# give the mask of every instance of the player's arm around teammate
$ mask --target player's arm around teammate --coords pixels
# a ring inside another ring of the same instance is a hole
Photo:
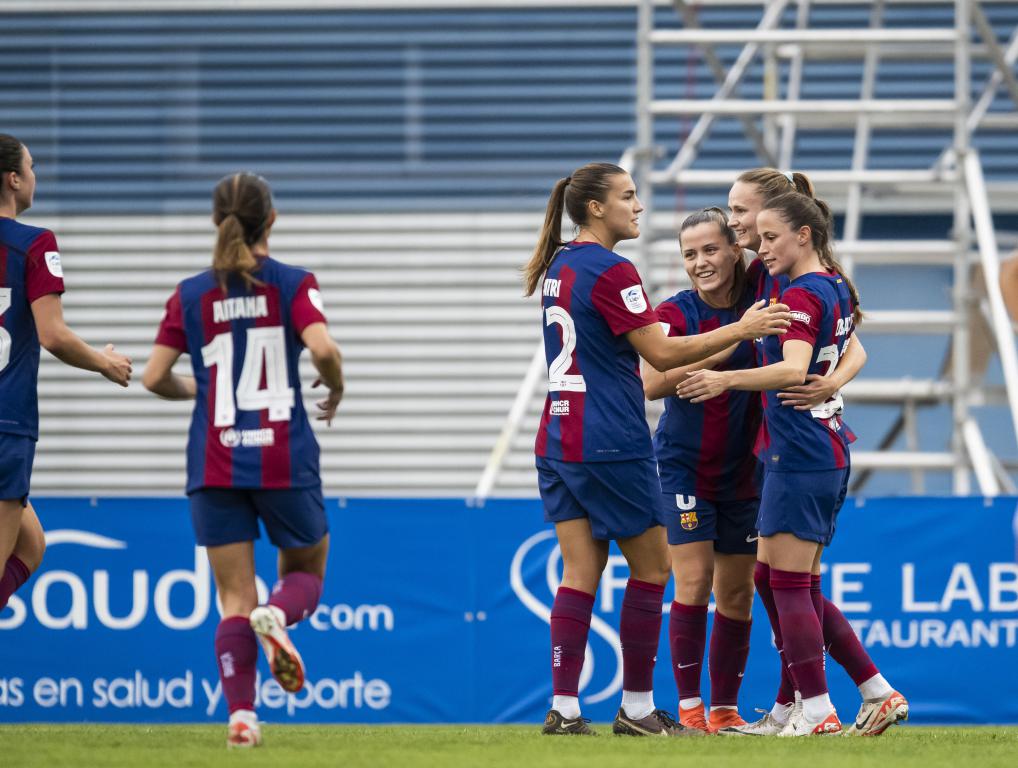
[[[550,734],[590,733],[579,712],[578,687],[595,594],[608,557],[609,542],[616,539],[631,569],[623,604],[620,633],[623,650],[623,701],[612,730],[631,735],[676,735],[689,732],[653,705],[652,678],[662,615],[662,595],[671,571],[660,507],[660,495],[637,364],[639,349],[654,366],[668,368],[705,358],[742,339],[784,330],[789,321],[781,306],[754,311],[744,323],[692,338],[668,338],[663,335],[634,266],[612,250],[619,241],[638,237],[641,205],[630,175],[618,166],[597,163],[584,166],[554,186],[537,246],[524,271],[527,296],[541,289],[545,346],[549,373],[548,395],[534,448],[546,521],[555,523],[564,569],[551,614],[553,701],[543,732]],[[578,238],[566,244],[559,240],[564,209],[578,228]]]
[[[45,550],[45,536],[37,515],[28,498],[38,430],[37,382],[40,346],[68,365],[97,372],[118,385],[127,386],[131,373],[131,360],[115,351],[111,344],[101,351],[92,348],[72,331],[64,321],[60,295],[64,289],[59,249],[52,232],[20,223],[15,219],[32,205],[36,186],[33,160],[29,148],[12,136],[0,133],[0,565],[0,609],[39,566]]]
[[[759,256],[771,275],[787,274],[791,281],[781,298],[790,306],[794,320],[790,333],[779,342],[768,339],[761,344],[760,369],[733,371],[697,371],[677,391],[692,402],[704,402],[727,390],[764,390],[765,418],[757,453],[766,466],[758,525],[761,536],[755,582],[768,613],[790,685],[802,694],[802,711],[790,717],[781,735],[840,733],[841,727],[828,696],[824,666],[825,641],[839,644],[844,664],[859,686],[865,701],[852,731],[876,735],[907,715],[907,703],[882,677],[856,639],[854,643],[826,629],[828,614],[852,633],[840,612],[820,594],[820,555],[833,536],[837,515],[845,498],[849,468],[848,444],[854,439],[840,419],[840,403],[825,403],[806,412],[782,407],[774,391],[833,367],[848,345],[860,316],[857,291],[834,259],[830,244],[830,214],[825,203],[794,191],[770,200],[757,219],[762,241]],[[765,719],[744,729],[751,733],[769,732],[792,702],[778,703]]]
[[[305,679],[304,665],[285,628],[306,618],[316,609],[322,591],[329,540],[319,469],[319,450],[301,401],[297,362],[304,346],[329,393],[318,404],[321,419],[330,424],[344,391],[341,355],[327,328],[321,297],[313,274],[271,259],[268,249],[269,234],[276,216],[268,183],[254,174],[235,174],[223,179],[215,188],[213,221],[220,231],[211,269],[183,281],[170,299],[143,380],[147,388],[163,398],[196,400],[188,442],[188,493],[197,542],[206,547],[224,613],[214,643],[229,716],[228,746],[249,747],[261,743],[261,732],[254,710],[257,643],[262,642],[273,675],[286,692],[300,691]],[[257,605],[253,540],[258,538],[260,520],[278,551],[279,578],[266,605]],[[192,377],[173,373],[172,367],[183,352],[191,355]]]
[[[660,373],[644,366],[644,390],[648,397],[668,395],[654,439],[675,584],[675,598],[668,617],[673,671],[678,689],[680,722],[707,732],[726,732],[745,723],[738,715],[737,700],[749,648],[759,500],[758,464],[751,448],[761,420],[760,396],[738,392],[699,405],[677,398],[675,388],[692,371],[706,368],[739,369],[755,365],[753,343],[746,340],[700,363]],[[753,287],[748,279],[743,254],[721,208],[709,208],[692,214],[682,222],[679,235],[683,263],[694,288],[664,301],[656,308],[663,330],[669,336],[688,336],[734,323],[753,302]],[[707,631],[708,605],[712,591],[716,602],[709,657],[711,696],[709,720],[700,693]]]

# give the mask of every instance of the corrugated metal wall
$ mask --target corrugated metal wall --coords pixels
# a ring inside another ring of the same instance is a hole
[[[277,12],[5,13],[0,65],[7,76],[0,92],[0,128],[29,142],[39,165],[38,203],[27,220],[56,229],[67,266],[67,319],[93,343],[115,342],[143,365],[165,300],[178,280],[207,264],[212,235],[207,216],[211,186],[222,174],[246,167],[270,177],[282,216],[272,243],[275,255],[316,270],[347,362],[349,393],[333,430],[321,433],[326,489],[335,494],[463,494],[472,491],[539,337],[532,304],[522,301],[515,267],[527,259],[551,181],[590,159],[617,159],[634,137],[635,8],[544,8],[405,11],[326,10]],[[180,492],[188,404],[159,402],[136,386],[127,392],[46,358],[41,376],[42,431],[34,481],[35,493]],[[877,93],[950,96],[950,68],[899,61],[884,68]],[[697,54],[663,51],[659,96],[700,97],[710,94],[710,76]],[[872,163],[921,167],[936,157],[944,136],[881,133],[873,138]],[[719,121],[698,162],[698,167],[742,167],[757,164],[735,121]],[[796,163],[804,167],[848,166],[851,133],[801,133]],[[810,73],[814,96],[856,96],[859,66],[826,61]],[[988,175],[1018,176],[1018,135],[980,134]],[[951,24],[950,8],[889,7],[888,25]],[[702,10],[707,25],[752,26],[760,12],[759,5]],[[813,10],[815,25],[865,24],[866,8],[823,5]],[[1018,21],[1018,5],[994,3],[986,7],[1003,42]],[[659,211],[722,202],[694,192],[660,203]],[[663,125],[657,141],[672,151],[689,124]],[[531,489],[529,468],[511,462],[507,485]],[[523,453],[535,425],[526,425],[516,445]],[[744,89],[748,94],[761,86],[758,66]]]

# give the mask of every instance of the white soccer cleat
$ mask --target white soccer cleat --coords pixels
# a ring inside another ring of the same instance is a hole
[[[842,735],[842,727],[836,713],[832,710],[824,719],[818,722],[811,721],[801,712],[790,718],[788,724],[777,736],[781,737],[818,736],[837,735]]]
[[[257,747],[262,744],[262,736],[256,714],[250,710],[238,710],[231,714],[229,719],[227,747],[231,749],[236,748],[244,749]]]
[[[257,607],[250,615],[250,623],[267,657],[272,675],[285,691],[295,693],[303,687],[305,679],[305,667],[299,654],[288,636],[285,625],[285,617],[281,617],[283,611],[273,606],[266,605]]]
[[[794,722],[803,717],[803,705],[801,695],[799,691],[795,691],[794,697],[794,702],[790,711],[789,716],[782,728],[777,735],[780,736],[790,736],[795,735],[794,730]]]
[[[789,720],[780,721],[769,711],[757,709],[757,712],[765,713],[763,717],[757,721],[740,726],[736,726],[726,729],[725,733],[733,735],[760,736],[777,736],[785,726]],[[786,713],[790,719],[794,704],[785,705]]]
[[[845,731],[845,735],[854,736],[879,736],[889,727],[894,724],[908,719],[909,709],[908,703],[904,696],[895,690],[885,696],[863,701],[854,723]]]

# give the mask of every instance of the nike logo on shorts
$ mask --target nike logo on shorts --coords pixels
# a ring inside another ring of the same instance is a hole
[[[759,534],[755,536],[753,536],[747,535],[746,540],[745,538],[746,543],[752,543],[758,540],[759,538]]]
[[[678,664],[676,665],[678,669],[685,669],[699,664],[699,662],[692,662],[694,663],[684,664]]]

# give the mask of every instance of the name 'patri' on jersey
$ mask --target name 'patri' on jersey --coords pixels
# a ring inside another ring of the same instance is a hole
[[[790,307],[791,325],[785,335],[769,336],[757,342],[760,365],[768,365],[783,360],[782,345],[792,340],[806,341],[813,346],[808,374],[830,375],[845,352],[854,332],[853,316],[854,304],[845,281],[836,273],[811,272],[796,278],[781,295],[781,301]],[[807,412],[782,406],[776,391],[765,391],[764,396],[764,421],[756,451],[768,471],[803,471],[842,469],[849,465],[848,445],[856,439],[842,419],[840,394]]]
[[[31,304],[42,296],[53,293],[60,294],[65,290],[59,251],[54,235],[48,230],[26,225],[9,218],[0,218],[0,432],[38,439],[38,372],[40,357],[40,346]]]
[[[257,281],[249,290],[240,277],[231,275],[224,293],[212,269],[182,281],[169,301],[155,342],[189,354],[198,390],[189,433],[187,459],[187,492],[204,487],[262,488],[295,488],[316,486],[319,482],[319,447],[309,424],[300,395],[298,360],[303,347],[299,334],[311,323],[326,322],[314,274],[265,257],[253,275]]]
[[[623,334],[657,322],[657,317],[648,300],[635,267],[628,260],[597,244],[574,242],[563,247],[554,258],[543,281],[544,344],[548,368],[548,393],[534,447],[537,456],[572,462],[615,461],[652,457],[653,450],[645,415],[643,390],[637,352]]]

